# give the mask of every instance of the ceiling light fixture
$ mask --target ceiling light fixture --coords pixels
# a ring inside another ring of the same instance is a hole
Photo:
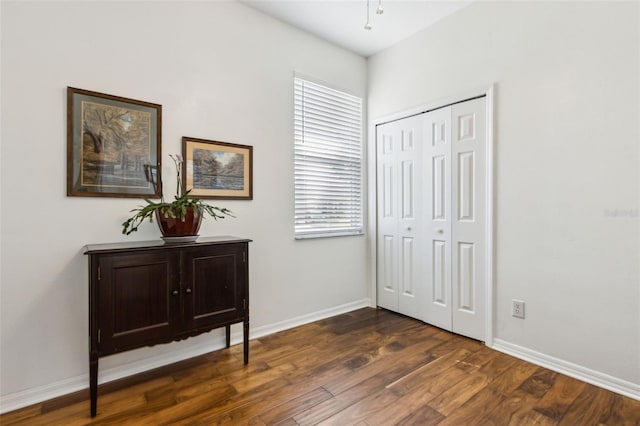
[[[378,5],[377,7],[376,14],[380,15],[384,13],[384,11],[381,4],[381,0],[378,0]]]
[[[370,11],[370,0],[367,0],[366,7],[366,22],[364,26],[364,29],[366,30],[370,30],[372,29],[372,25],[371,27],[369,19]]]

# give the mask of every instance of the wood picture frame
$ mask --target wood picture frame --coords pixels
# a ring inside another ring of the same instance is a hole
[[[251,146],[187,137],[182,137],[183,172],[183,187],[192,197],[214,199],[230,199],[253,200],[253,147]]]
[[[67,86],[67,196],[160,198],[162,193],[161,166],[161,135],[162,109],[161,105]]]

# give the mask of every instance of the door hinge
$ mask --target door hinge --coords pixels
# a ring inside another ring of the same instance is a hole
[[[243,263],[246,263],[246,251],[243,251]]]
[[[101,280],[101,267],[98,267],[97,276],[98,274],[98,280]]]
[[[245,299],[243,299],[243,305],[245,312],[247,308],[247,300]]]
[[[98,329],[98,331],[97,338],[99,344],[101,341],[101,329]]]

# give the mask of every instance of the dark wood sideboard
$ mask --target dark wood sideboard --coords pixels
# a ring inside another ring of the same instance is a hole
[[[232,237],[201,237],[194,243],[167,244],[160,240],[154,241],[85,245],[84,250],[89,262],[89,352],[91,416],[96,416],[97,396],[98,358],[142,347],[181,340],[221,327],[226,327],[226,347],[230,347],[230,324],[243,322],[244,364],[248,364],[249,300],[248,239]]]

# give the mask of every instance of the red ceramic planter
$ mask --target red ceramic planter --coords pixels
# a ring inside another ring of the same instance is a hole
[[[184,220],[179,217],[174,218],[170,217],[165,217],[158,209],[156,212],[156,219],[163,237],[172,237],[197,236],[201,223],[203,215],[201,210],[188,206]]]

